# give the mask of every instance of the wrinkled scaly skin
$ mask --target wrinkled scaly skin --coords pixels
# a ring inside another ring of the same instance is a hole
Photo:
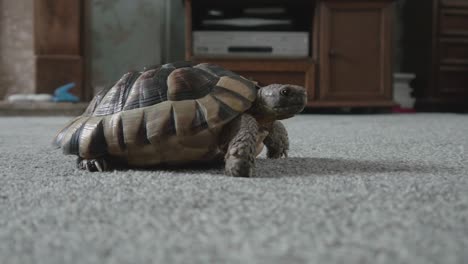
[[[250,177],[254,175],[255,157],[260,152],[263,145],[257,143],[263,143],[267,148],[267,158],[276,158],[287,157],[289,148],[289,141],[287,131],[283,124],[277,120],[288,118],[301,111],[304,107],[306,100],[306,95],[305,90],[301,87],[288,85],[270,85],[259,90],[258,95],[258,99],[249,113],[244,114],[237,118],[225,127],[225,132],[222,136],[229,142],[225,156],[225,174],[238,177]],[[288,95],[281,95],[280,90],[288,89]]]
[[[225,128],[225,131],[231,132],[227,137],[229,143],[225,155],[225,172],[227,175],[249,177],[253,175],[254,162],[256,154],[256,145],[259,129],[257,121],[250,114],[244,114],[238,117]]]
[[[261,151],[262,145],[258,146],[256,143],[262,140],[267,148],[267,158],[276,158],[287,157],[287,152],[289,148],[289,142],[287,132],[283,124],[279,121],[275,121],[267,127],[263,127],[258,123],[256,119],[249,114],[243,114],[237,118],[226,127],[225,132],[223,136],[228,143],[225,156],[225,172],[227,175],[241,177],[250,177],[254,175],[255,158]],[[266,132],[263,136],[260,131]]]
[[[258,92],[257,99],[251,109],[247,112],[237,117],[225,126],[220,136],[220,144],[219,149],[224,153],[225,171],[227,175],[238,177],[250,177],[254,175],[255,160],[256,156],[260,153],[264,144],[267,148],[267,158],[276,158],[287,157],[289,148],[289,141],[287,131],[285,127],[279,120],[289,118],[302,111],[306,102],[306,93],[304,88],[293,85],[286,85],[274,84],[261,88]],[[78,158],[78,168],[90,171],[103,171],[111,169],[110,161],[104,158],[89,160]]]
[[[275,121],[272,126],[267,137],[265,138],[264,143],[267,148],[267,157],[274,159],[288,156],[289,147],[289,143],[288,134],[286,129],[284,125],[279,121]]]

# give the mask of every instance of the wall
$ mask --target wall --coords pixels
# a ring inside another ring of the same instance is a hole
[[[141,70],[146,66],[160,63],[162,60],[162,56],[161,52],[164,34],[161,22],[164,21],[165,7],[164,0],[90,0],[91,21],[90,25],[91,29],[90,47],[91,65],[91,85],[96,90],[104,86],[110,85],[117,80],[126,72],[132,70]]]
[[[33,92],[35,87],[34,76],[34,55],[33,32],[33,0],[22,0],[18,1],[6,0],[0,0],[0,101],[7,95],[17,93],[28,93]]]
[[[103,86],[108,85],[120,78],[122,74],[130,70],[140,70],[145,66],[176,60],[184,60],[184,13],[182,1],[160,0],[87,0],[88,4],[88,11],[89,43],[85,45],[87,50],[90,84],[94,89],[99,89]],[[34,70],[33,6],[34,0],[13,1],[9,0],[0,0],[0,101],[8,94],[19,93],[29,93],[35,91]],[[163,40],[166,34],[169,39],[167,46]],[[167,21],[171,16],[173,21]]]
[[[169,10],[170,8],[170,24],[168,36],[170,42],[168,61],[177,61],[184,60],[185,56],[185,15],[184,6],[181,0],[174,1],[169,0],[166,2],[170,3]]]

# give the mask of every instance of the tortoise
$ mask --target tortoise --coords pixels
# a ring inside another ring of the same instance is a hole
[[[302,86],[273,84],[261,87],[256,83],[218,65],[206,63],[176,62],[146,68],[141,72],[128,72],[113,86],[98,92],[82,115],[75,118],[54,137],[54,145],[62,149],[64,154],[78,155],[77,168],[90,171],[101,171],[112,170],[119,166],[134,168],[144,168],[168,165],[172,166],[195,163],[218,161],[225,161],[225,174],[233,176],[251,177],[253,173],[255,159],[266,145],[268,158],[287,157],[289,146],[288,135],[284,125],[278,120],[290,118],[304,109],[306,101],[306,91]]]

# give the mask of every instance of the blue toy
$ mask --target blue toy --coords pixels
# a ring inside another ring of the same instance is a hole
[[[79,102],[79,98],[69,92],[72,88],[76,86],[76,84],[74,83],[68,83],[68,84],[58,87],[54,92],[54,102]]]

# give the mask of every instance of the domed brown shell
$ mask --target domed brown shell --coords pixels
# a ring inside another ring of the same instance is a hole
[[[208,129],[219,128],[250,108],[256,97],[256,84],[235,73],[213,64],[195,64],[188,62],[179,62],[152,67],[142,72],[130,72],[126,74],[113,86],[98,93],[83,114],[73,120],[57,134],[54,141],[55,145],[62,148],[64,153],[78,155],[85,158],[124,152],[129,145],[150,144],[175,136],[191,136]]]

